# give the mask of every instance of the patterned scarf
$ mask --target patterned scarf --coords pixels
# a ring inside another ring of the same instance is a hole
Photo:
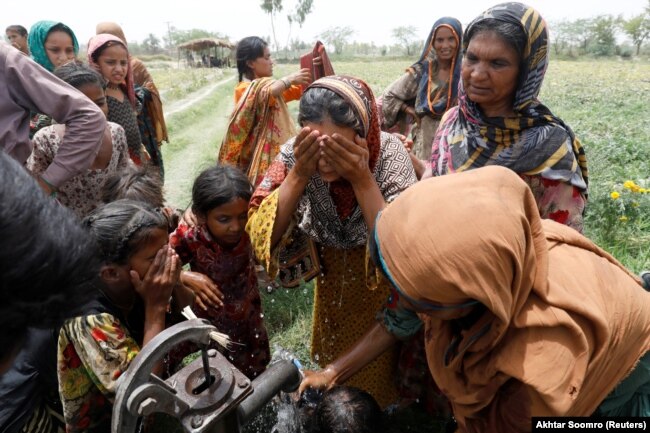
[[[488,165],[501,165],[521,174],[539,175],[547,179],[568,182],[586,193],[588,180],[587,162],[584,149],[570,128],[537,99],[548,63],[548,32],[546,23],[536,10],[520,3],[505,3],[490,8],[473,21],[466,30],[463,47],[466,51],[470,41],[466,38],[473,26],[487,18],[511,23],[520,26],[528,38],[519,72],[520,80],[514,99],[515,117],[486,117],[477,104],[468,99],[461,80],[459,87],[459,105],[446,113],[434,139],[431,163],[434,176],[471,169]]]
[[[131,66],[131,58],[126,45],[120,38],[110,34],[98,34],[90,39],[88,43],[87,56],[89,65],[101,74],[99,65],[94,61],[92,57],[95,52],[110,42],[122,45],[127,51],[128,67],[125,81],[120,85],[127,96],[133,107],[136,107],[135,90],[134,88],[133,73]]]
[[[322,78],[311,84],[306,91],[312,88],[324,88],[332,91],[341,97],[350,105],[356,116],[361,122],[363,129],[363,136],[366,140],[369,152],[369,167],[372,172],[379,156],[381,142],[379,120],[374,96],[369,86],[365,82],[353,77],[340,75]],[[357,205],[357,201],[351,184],[343,179],[330,183],[330,193],[335,204],[338,215],[342,219],[349,217]]]
[[[462,25],[457,19],[450,17],[443,17],[435,22],[427,39],[422,53],[419,60],[409,70],[422,70],[416,98],[415,109],[419,115],[436,115],[439,119],[456,101],[460,76],[461,64],[460,58],[461,48]],[[438,64],[435,51],[433,47],[437,30],[442,27],[450,29],[456,38],[457,44],[457,50],[452,60],[449,77],[444,84],[439,85],[437,74]]]
[[[242,96],[231,116],[226,134],[223,139],[218,156],[218,162],[236,166],[246,173],[251,183],[256,186],[260,183],[273,160],[278,153],[280,146],[296,134],[295,127],[288,111],[287,106],[282,97],[274,98],[271,94],[271,85],[276,81],[270,78],[262,78],[253,81]]]
[[[69,34],[72,40],[75,57],[79,51],[79,45],[76,37],[73,31],[66,25],[60,22],[50,21],[38,21],[30,29],[28,37],[28,41],[31,57],[39,64],[51,72],[55,69],[48,56],[45,47],[45,42],[50,32],[54,26],[59,26],[59,28]]]

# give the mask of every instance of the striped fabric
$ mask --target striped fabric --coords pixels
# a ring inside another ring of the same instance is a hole
[[[489,9],[473,21],[466,30],[466,36],[475,24],[487,19],[501,20],[521,26],[528,39],[520,72],[521,79],[514,98],[515,117],[488,117],[483,114],[478,105],[468,98],[461,82],[459,86],[459,105],[446,113],[442,120],[433,143],[431,163],[433,175],[441,175],[453,172],[459,172],[488,165],[498,165],[507,167],[520,174],[531,175],[540,175],[544,178],[569,183],[586,193],[588,180],[587,160],[584,149],[570,128],[537,99],[548,63],[548,31],[546,23],[536,10],[520,3],[499,4]],[[464,50],[469,46],[469,40],[465,37],[463,41]]]

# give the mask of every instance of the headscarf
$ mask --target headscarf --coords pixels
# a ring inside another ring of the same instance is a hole
[[[121,85],[122,89],[126,94],[129,100],[134,107],[136,106],[135,97],[135,92],[133,80],[133,72],[131,66],[131,59],[128,48],[123,40],[111,34],[99,34],[92,37],[88,42],[87,55],[89,65],[99,72],[101,73],[99,65],[93,60],[93,54],[107,43],[111,42],[115,42],[123,46],[127,51],[127,72],[125,80]]]
[[[466,30],[462,45],[465,51],[470,42],[467,36],[475,25],[489,18],[510,23],[520,26],[527,38],[519,75],[520,79],[514,99],[515,117],[486,117],[477,104],[467,98],[462,81],[459,85],[458,106],[448,111],[444,117],[434,140],[431,161],[433,174],[438,175],[490,165],[499,165],[507,167],[520,174],[539,175],[547,179],[567,182],[586,193],[588,178],[587,163],[584,149],[570,128],[537,99],[548,63],[548,32],[546,23],[536,10],[520,3],[505,3],[490,8],[473,21]]]
[[[534,197],[527,185],[513,171],[500,167],[487,167],[458,174],[429,179],[415,185],[403,193],[378,216],[374,237],[380,265],[398,291],[430,312],[419,315],[425,324],[427,359],[435,381],[450,400],[462,431],[488,431],[511,432],[530,431],[530,416],[589,416],[650,347],[650,294],[642,288],[640,282],[612,257],[574,230],[550,220],[541,220]],[[438,310],[452,310],[473,305],[476,301],[481,304],[473,318],[445,319]],[[437,216],[434,225],[429,218],[432,212]]]
[[[52,73],[54,69],[54,66],[49,59],[45,47],[45,42],[51,29],[56,26],[70,35],[71,39],[72,39],[75,56],[79,53],[79,45],[76,37],[73,31],[66,25],[60,22],[50,21],[37,21],[30,29],[28,37],[28,41],[31,57],[39,64]]]
[[[461,47],[462,25],[457,19],[450,17],[443,17],[435,22],[428,36],[420,58],[410,69],[413,70],[422,70],[415,102],[415,110],[420,115],[427,114],[441,116],[454,104],[457,98],[461,67]],[[445,27],[452,31],[457,40],[457,48],[451,62],[450,75],[446,83],[439,86],[437,74],[438,64],[434,48],[435,34],[440,27]]]
[[[322,78],[315,81],[307,88],[306,93],[311,88],[323,88],[332,91],[342,98],[350,105],[356,116],[361,122],[363,130],[361,136],[366,139],[369,155],[369,168],[372,173],[379,156],[381,142],[379,120],[373,92],[365,82],[353,77],[341,75],[335,75]],[[342,178],[330,184],[330,193],[336,206],[339,217],[343,220],[350,215],[358,203],[351,184]]]

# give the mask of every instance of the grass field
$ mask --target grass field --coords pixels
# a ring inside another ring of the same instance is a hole
[[[650,157],[650,64],[632,61],[567,62],[555,61],[550,65],[540,97],[553,112],[571,126],[586,148],[590,172],[590,187],[586,221],[586,234],[636,273],[650,266]],[[194,176],[204,167],[214,162],[232,107],[234,80],[189,110],[168,119],[171,143],[163,147],[166,170],[166,190],[168,202],[184,208],[189,203],[189,193]],[[308,357],[311,320],[312,290],[309,285],[291,291],[283,289],[263,295],[266,322],[273,344],[279,344],[293,351],[305,362]],[[334,64],[336,72],[360,77],[370,84],[376,96],[408,67],[408,63],[380,60],[375,62],[343,62]],[[168,69],[151,72],[167,101],[180,98],[189,92],[173,89],[185,80],[184,88],[194,90],[221,78],[214,77],[209,70],[194,70],[190,71]],[[296,69],[298,65],[277,65],[274,76],[279,77]],[[298,103],[289,103],[295,119]],[[168,82],[171,90],[165,93]]]

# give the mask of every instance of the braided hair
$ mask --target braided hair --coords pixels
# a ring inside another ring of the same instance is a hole
[[[147,204],[130,200],[122,199],[104,205],[94,211],[83,220],[83,224],[91,233],[99,247],[102,258],[105,263],[126,264],[131,256],[136,253],[149,238],[152,230],[157,228],[167,231],[168,223],[164,215]]]
[[[250,61],[254,61],[258,58],[264,56],[264,51],[268,44],[261,38],[256,36],[244,37],[237,45],[236,50],[236,60],[239,78],[240,83],[244,77],[251,78],[252,71],[246,62]]]
[[[94,84],[105,90],[107,85],[106,81],[99,73],[85,65],[72,61],[55,69],[54,74],[59,78],[68,84],[78,89],[87,84]]]

